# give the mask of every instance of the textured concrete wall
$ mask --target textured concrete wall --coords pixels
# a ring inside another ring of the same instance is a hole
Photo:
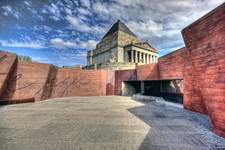
[[[159,80],[159,77],[158,64],[149,64],[145,65],[141,65],[137,67],[137,79],[140,80]]]
[[[46,82],[48,77],[50,66],[51,65],[38,63],[33,63],[21,61],[18,61],[17,67],[15,69],[11,75],[7,84],[7,88],[4,93],[3,98],[5,100],[21,100],[35,98],[35,100],[41,100],[41,99]]]
[[[164,56],[159,58],[158,63],[159,72],[160,76],[160,79],[183,79],[184,65],[186,61],[186,48],[182,48],[180,49],[175,51]]]
[[[188,50],[188,57],[187,63],[185,67],[184,80],[184,100],[185,108],[195,111],[204,112],[208,114],[212,120],[214,131],[218,134],[225,137],[225,112],[224,114],[225,106],[225,35],[225,3],[194,23],[187,27],[182,31],[185,43]]]
[[[85,70],[77,69],[61,68],[57,69],[57,68],[51,65],[47,64],[35,63],[20,61],[13,66],[14,62],[16,62],[16,56],[10,53],[0,52],[0,56],[5,56],[7,54],[3,64],[3,58],[1,57],[1,78],[0,83],[1,87],[2,93],[1,99],[5,101],[15,101],[12,103],[17,103],[33,100],[42,100],[53,97],[79,96],[91,96],[114,95],[114,82],[115,84],[114,75],[114,71],[100,70]],[[11,76],[9,77],[7,81],[7,76]]]
[[[77,69],[59,68],[57,74],[56,79],[53,85],[53,89],[51,97],[58,97],[77,96],[101,96],[106,95],[106,79],[107,72],[104,70],[83,70]]]
[[[2,100],[2,97],[7,87],[7,83],[10,75],[11,75],[13,71],[16,67],[17,61],[16,55],[11,53],[0,51],[0,100]]]
[[[122,95],[122,82],[125,81],[133,81],[137,80],[137,73],[135,69],[130,69],[132,70],[123,70],[115,71],[115,95]]]
[[[106,95],[114,95],[115,91],[115,71],[111,70],[106,70]]]

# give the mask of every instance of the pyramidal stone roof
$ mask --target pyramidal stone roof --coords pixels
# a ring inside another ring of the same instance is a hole
[[[124,23],[119,20],[117,22],[113,24],[113,25],[110,29],[104,36],[103,38],[107,37],[107,36],[112,34],[118,31],[121,31],[133,36],[137,37]]]

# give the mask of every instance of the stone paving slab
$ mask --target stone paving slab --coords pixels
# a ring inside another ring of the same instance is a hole
[[[211,132],[210,122],[208,117],[198,113],[194,113],[183,109],[153,102],[144,103],[135,101],[129,97],[111,96],[103,97],[73,97],[53,99],[34,103],[13,105],[9,105],[0,107],[0,150],[89,150],[171,150],[202,150],[225,149],[225,140],[217,136]]]

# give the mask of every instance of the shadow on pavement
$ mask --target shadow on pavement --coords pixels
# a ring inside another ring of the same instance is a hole
[[[139,148],[139,150],[145,150],[172,149],[206,149],[225,148],[225,139],[219,137],[213,133],[212,134],[212,129],[210,119],[205,115],[198,113],[193,112],[180,108],[178,108],[159,103],[155,102],[143,102],[143,106],[128,109],[128,111],[143,121],[151,127],[147,134],[145,138]]]

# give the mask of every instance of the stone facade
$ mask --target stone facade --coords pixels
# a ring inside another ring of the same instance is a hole
[[[136,65],[134,64],[143,64],[156,63],[158,58],[158,54],[157,50],[152,47],[151,45],[146,42],[142,42],[125,24],[120,21],[117,21],[96,46],[96,49],[88,51],[87,57],[88,67],[89,65],[93,66],[93,64],[97,64],[99,67],[99,64],[105,68],[108,68],[105,66],[109,66],[109,70],[110,69],[116,69],[114,70],[123,69],[134,69]],[[110,64],[112,63],[116,63],[121,67],[110,67],[111,66],[115,66]],[[134,63],[131,66],[130,63]]]

